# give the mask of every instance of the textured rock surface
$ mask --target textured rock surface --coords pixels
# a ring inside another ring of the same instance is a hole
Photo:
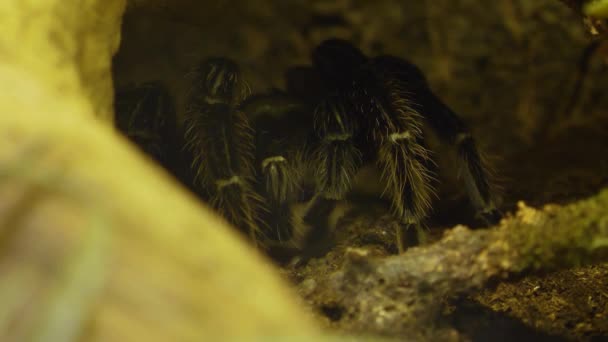
[[[446,232],[439,241],[429,246],[413,248],[398,256],[386,257],[391,246],[386,246],[380,238],[352,240],[333,249],[325,260],[312,260],[307,267],[297,267],[291,272],[300,278],[299,292],[316,307],[320,307],[331,323],[347,331],[370,331],[391,336],[416,331],[432,340],[439,329],[448,329],[440,323],[448,299],[463,294],[469,294],[487,285],[490,281],[520,274],[525,271],[551,270],[576,266],[594,261],[599,262],[608,260],[608,213],[601,209],[608,206],[608,191],[604,191],[594,198],[564,207],[548,206],[542,211],[527,207],[522,203],[515,217],[503,220],[499,228],[475,231],[460,226]],[[605,306],[608,302],[601,294],[606,284],[598,283],[595,288],[599,293],[593,297],[596,302],[595,317],[586,317],[587,330],[604,335],[608,330],[601,322],[608,317]],[[368,221],[344,225],[362,234],[381,233],[365,227]],[[528,322],[532,319],[543,322],[541,317],[525,317]],[[543,313],[550,314],[552,308],[542,308]],[[555,310],[555,315],[564,313]],[[578,289],[578,284],[571,287]]]

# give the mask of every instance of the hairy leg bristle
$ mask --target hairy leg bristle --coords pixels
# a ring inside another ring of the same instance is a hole
[[[299,190],[299,186],[300,172],[292,160],[289,160],[283,156],[275,155],[264,159],[261,164],[262,171],[262,176],[264,180],[265,189],[267,194],[271,200],[277,203],[281,203],[293,200],[297,191]]]
[[[382,178],[385,185],[385,194],[391,201],[393,210],[396,216],[405,221],[412,219],[417,222],[426,217],[431,205],[434,192],[432,187],[433,175],[424,163],[428,163],[428,153],[424,147],[411,139],[394,142],[384,142],[379,149],[377,165],[382,172]]]
[[[494,179],[492,169],[484,156],[478,150],[472,136],[468,133],[462,133],[457,136],[456,142],[459,164],[460,174],[464,181],[467,192],[472,204],[478,215],[486,224],[492,225],[498,223],[501,217],[500,213],[496,207],[495,198],[497,191],[497,186],[491,181]]]
[[[263,212],[262,204],[263,200],[247,183],[241,182],[233,182],[228,180],[218,185],[216,189],[212,194],[210,205],[215,209],[233,225],[245,231],[251,237],[252,241],[257,242],[262,240],[263,230],[260,225],[262,221],[260,217]]]
[[[343,199],[346,194],[351,189],[353,180],[362,163],[362,155],[351,139],[346,139],[342,140],[332,140],[322,142],[314,154],[314,163],[317,168],[315,174],[319,192],[329,199]]]
[[[195,193],[207,193],[209,204],[231,223],[246,232],[256,244],[263,239],[263,231],[260,217],[266,210],[263,199],[255,190],[253,183],[255,179],[254,160],[254,134],[247,117],[239,108],[240,103],[249,92],[249,87],[241,78],[238,66],[233,61],[223,58],[209,58],[192,71],[190,75],[191,84],[186,105],[186,117],[184,125],[184,149],[190,156],[190,166],[191,180]]]

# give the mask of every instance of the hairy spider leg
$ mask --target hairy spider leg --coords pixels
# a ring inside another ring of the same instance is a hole
[[[234,63],[225,59],[212,59],[204,63],[193,74],[193,86],[188,98],[185,125],[185,147],[192,155],[193,186],[210,194],[210,205],[234,225],[246,231],[256,244],[261,233],[259,215],[264,210],[262,198],[256,193],[253,184],[255,178],[254,169],[254,135],[246,114],[236,107],[241,102],[244,92],[236,88],[240,86],[238,69]]]
[[[354,107],[350,106],[348,95],[336,92],[323,100],[316,108],[313,116],[314,146],[310,159],[315,181],[315,194],[311,200],[304,220],[311,228],[306,237],[304,244],[303,257],[307,258],[322,253],[327,246],[320,246],[319,242],[325,242],[329,229],[329,217],[338,200],[344,199],[351,189],[353,180],[363,163],[363,154],[358,146],[359,128],[356,121],[356,115]]]
[[[396,232],[399,251],[403,252],[407,246],[420,238],[422,233],[422,224],[431,208],[432,199],[435,195],[433,184],[435,180],[432,170],[433,162],[430,157],[430,152],[425,146],[422,128],[424,119],[414,108],[410,93],[393,75],[374,59],[364,68],[357,81],[361,86],[355,86],[359,94],[360,101],[365,104],[360,107],[369,119],[367,136],[377,152],[376,161],[385,187],[384,196],[390,200],[393,213],[404,223],[406,227],[398,227]]]
[[[172,162],[174,143],[175,117],[175,107],[166,87],[161,81],[150,81],[140,85],[118,90],[115,95],[116,126],[122,132],[144,152],[168,169],[173,167]]]
[[[497,224],[501,216],[495,205],[495,190],[492,182],[490,169],[483,157],[480,153],[468,128],[459,116],[446,105],[431,91],[425,78],[420,70],[415,66],[401,59],[388,56],[376,57],[377,65],[381,65],[395,78],[395,83],[402,84],[402,88],[407,89],[410,93],[415,94],[416,101],[415,108],[421,113],[443,142],[455,146],[458,156],[458,166],[469,198],[479,217],[489,225]]]
[[[466,125],[457,115],[428,89],[421,101],[421,107],[428,121],[437,133],[440,139],[449,144],[455,146],[458,156],[458,163],[459,173],[464,183],[469,198],[478,216],[488,225],[498,224],[502,215],[496,207],[495,198],[495,187],[491,180],[492,178],[491,170],[483,156],[479,151],[473,138]]]
[[[369,60],[366,56],[349,42],[341,39],[330,39],[321,43],[312,53],[313,64],[328,89],[330,93],[316,108],[313,119],[316,136],[316,149],[313,154],[313,163],[316,169],[317,191],[323,198],[333,200],[343,199],[352,186],[351,182],[362,164],[362,152],[358,146],[361,130],[358,124],[360,110],[354,104],[353,82],[356,72]]]
[[[334,95],[329,97],[316,108],[314,115],[314,130],[317,135],[318,143],[312,157],[315,168],[315,178],[317,182],[317,190],[325,199],[341,200],[351,189],[353,180],[362,163],[362,154],[355,141],[359,135],[359,130],[356,120],[355,109],[349,105],[349,99],[342,95]]]
[[[293,220],[291,206],[297,199],[301,190],[304,151],[306,147],[307,134],[311,129],[311,118],[302,104],[294,98],[281,92],[268,94],[256,95],[245,101],[242,108],[251,121],[255,131],[256,165],[260,177],[258,184],[268,203],[269,210],[264,220],[271,228],[266,237],[283,242],[289,240],[293,234]]]

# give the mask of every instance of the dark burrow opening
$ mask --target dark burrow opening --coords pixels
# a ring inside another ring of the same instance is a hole
[[[292,66],[311,64],[311,51],[323,40],[336,37],[349,40],[368,55],[389,54],[410,60],[424,72],[433,91],[468,124],[479,147],[488,157],[501,188],[499,208],[506,215],[513,215],[519,201],[535,207],[551,204],[567,204],[593,195],[608,184],[608,159],[604,156],[608,143],[608,100],[604,94],[608,80],[608,71],[601,48],[584,60],[590,41],[578,17],[557,0],[545,0],[532,4],[525,0],[500,0],[490,7],[480,8],[475,1],[294,1],[287,3],[267,0],[254,3],[222,1],[213,4],[182,1],[171,5],[145,4],[130,5],[124,18],[121,48],[114,59],[113,77],[117,91],[153,80],[165,85],[176,114],[175,133],[183,126],[189,85],[187,75],[197,63],[208,56],[225,56],[237,61],[253,93],[261,93],[286,88],[285,72]],[[534,275],[489,288],[467,298],[460,298],[445,305],[456,307],[445,319],[465,335],[477,340],[485,340],[510,329],[517,338],[533,340],[539,337],[586,338],[608,334],[608,266],[596,265],[538,276]],[[332,230],[321,237],[332,242],[308,262],[292,262],[282,270],[295,284],[305,300],[312,298],[306,286],[319,275],[340,269],[346,248],[363,248],[380,257],[396,254],[395,225],[400,225],[390,214],[388,202],[377,197],[377,174],[363,172],[359,177],[357,189],[337,205],[332,218]],[[439,185],[427,225],[426,244],[439,239],[445,230],[459,224],[481,229],[486,225],[477,219],[451,159],[437,157]],[[336,298],[325,298],[324,302],[307,301],[330,327],[341,330],[357,330],[345,315],[347,309],[339,305],[325,305]],[[449,155],[443,147],[434,150],[433,156]],[[476,326],[484,326],[483,332],[474,333]],[[291,256],[292,248],[287,246],[285,254]]]
[[[324,305],[320,307],[322,314],[326,316],[329,320],[336,322],[341,320],[344,314],[344,308],[341,307],[336,305]]]

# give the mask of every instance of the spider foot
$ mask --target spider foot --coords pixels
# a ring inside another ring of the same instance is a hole
[[[396,229],[396,242],[399,254],[405,252],[408,248],[416,246],[423,244],[427,241],[427,234],[426,232],[419,223],[406,223],[403,225],[399,225]]]
[[[486,210],[479,213],[476,215],[488,226],[492,226],[497,225],[500,221],[502,219],[503,215],[498,209],[493,208],[493,209]]]

